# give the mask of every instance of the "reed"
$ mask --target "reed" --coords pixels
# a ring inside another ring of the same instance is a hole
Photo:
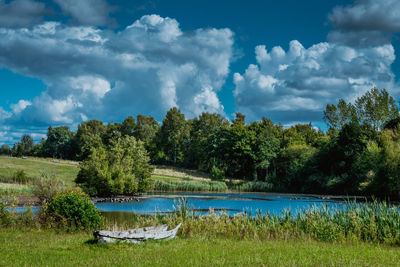
[[[182,226],[178,234],[182,237],[198,237],[213,238],[222,237],[265,240],[278,239],[283,240],[301,238],[333,242],[342,242],[346,241],[380,243],[395,245],[400,245],[400,216],[399,207],[376,201],[366,204],[350,202],[342,208],[320,207],[314,206],[310,209],[298,211],[295,216],[291,210],[282,211],[281,215],[269,214],[242,214],[231,217],[224,213],[218,215],[212,212],[205,216],[196,216],[195,212],[188,206],[185,200],[181,200],[176,206],[176,212],[169,215],[155,214],[151,216],[147,215],[136,215],[130,220],[118,225],[106,220],[106,227],[113,229],[124,229],[161,224],[168,224],[172,227],[182,222]]]
[[[215,181],[189,181],[183,180],[185,181],[155,181],[153,188],[154,191],[191,191],[189,192],[198,191],[211,191],[218,192],[227,191],[228,189],[227,185],[223,182]]]

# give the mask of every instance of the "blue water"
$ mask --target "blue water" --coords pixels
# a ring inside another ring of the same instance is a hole
[[[309,209],[313,206],[325,206],[339,208],[346,204],[340,199],[326,199],[316,196],[293,195],[283,194],[263,194],[259,193],[255,194],[247,193],[240,194],[236,193],[175,193],[173,194],[165,194],[147,195],[142,197],[137,201],[121,203],[110,203],[112,202],[97,203],[96,205],[102,212],[131,212],[141,214],[167,213],[175,211],[175,206],[179,205],[182,197],[186,199],[189,208],[193,208],[198,215],[208,213],[211,208],[217,213],[224,212],[231,216],[240,213],[246,212],[247,214],[254,215],[259,211],[262,215],[266,213],[280,215],[282,211],[290,209],[294,215],[300,210]]]

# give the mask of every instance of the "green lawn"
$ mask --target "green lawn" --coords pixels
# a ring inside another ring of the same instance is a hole
[[[0,266],[105,266],[284,266],[398,266],[400,261],[400,248],[362,243],[356,244],[345,243],[339,244],[302,240],[280,241],[266,241],[222,239],[205,239],[201,238],[181,239],[159,242],[151,242],[140,245],[129,245],[121,244],[115,245],[91,244],[92,238],[90,234],[79,233],[75,234],[59,234],[49,231],[0,229]]]

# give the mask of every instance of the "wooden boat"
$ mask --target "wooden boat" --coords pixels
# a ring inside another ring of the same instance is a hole
[[[142,242],[148,240],[172,239],[176,237],[177,232],[182,224],[180,224],[174,229],[168,231],[168,225],[164,225],[134,229],[126,231],[95,231],[94,234],[95,240],[99,243],[114,243],[118,242],[135,243],[137,244]]]

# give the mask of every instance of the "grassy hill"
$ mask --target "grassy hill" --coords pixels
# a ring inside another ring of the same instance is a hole
[[[0,156],[0,194],[15,195],[27,195],[32,194],[32,184],[28,183],[24,184],[16,183],[13,179],[14,174],[22,169],[31,180],[41,176],[41,173],[54,174],[68,185],[75,185],[74,181],[79,171],[79,162],[60,160],[54,161],[53,159],[29,157],[25,159],[12,157]],[[157,166],[152,176],[153,183],[155,187],[154,190],[161,191],[171,191],[175,190],[188,191],[222,191],[227,189],[226,184],[222,182],[211,181],[207,174],[201,172],[164,166]]]

